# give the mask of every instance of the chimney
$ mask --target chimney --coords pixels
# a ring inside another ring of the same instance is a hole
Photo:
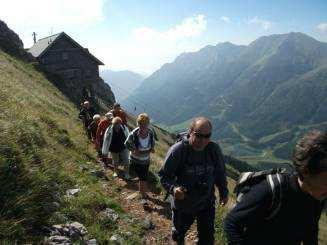
[[[32,33],[34,44],[36,43],[36,35],[38,35],[34,32]]]

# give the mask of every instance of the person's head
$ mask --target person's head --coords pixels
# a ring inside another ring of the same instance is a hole
[[[303,183],[304,188],[310,195],[319,200],[327,198],[327,132],[321,132],[317,130],[313,130],[300,139],[295,146],[293,150],[293,164],[301,182]]]
[[[148,132],[148,128],[150,123],[150,119],[149,117],[146,113],[142,113],[138,115],[137,120],[137,124],[139,128],[141,134],[147,133]]]
[[[93,117],[93,121],[98,122],[100,121],[101,117],[99,114],[95,114]]]
[[[90,102],[88,101],[84,101],[83,106],[88,109],[90,108]]]
[[[110,112],[109,112],[105,114],[105,118],[110,121],[113,119],[113,114]]]
[[[112,119],[112,123],[114,130],[119,130],[120,126],[122,125],[122,121],[120,117],[115,117]]]
[[[119,103],[114,103],[113,108],[114,111],[119,111],[121,108]]]
[[[192,120],[189,130],[189,140],[190,144],[194,150],[198,151],[202,151],[207,146],[210,141],[210,139],[212,132],[212,125],[209,119],[204,117],[198,117]]]

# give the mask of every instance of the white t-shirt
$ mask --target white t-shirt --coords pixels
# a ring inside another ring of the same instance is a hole
[[[149,142],[150,138],[148,133],[148,136],[145,138],[141,138],[143,137],[138,136],[140,145],[140,149],[138,150],[143,151],[145,151],[150,149]]]
[[[139,155],[133,155],[133,157],[139,160],[144,161],[149,159],[150,157],[150,152],[149,152],[151,148],[150,138],[150,134],[148,134],[146,138],[141,138],[143,137],[138,136],[139,144],[139,149],[138,149],[140,153]]]

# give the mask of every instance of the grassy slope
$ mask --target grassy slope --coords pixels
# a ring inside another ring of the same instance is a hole
[[[105,243],[114,232],[128,230],[132,231],[133,236],[128,238],[130,243],[141,244],[144,231],[142,227],[125,222],[129,215],[123,214],[120,205],[114,201],[116,196],[107,197],[103,184],[114,188],[112,179],[101,181],[84,170],[97,168],[95,161],[95,153],[87,141],[80,122],[76,119],[78,112],[74,106],[54,87],[47,81],[43,75],[35,71],[32,66],[24,63],[0,52],[0,161],[0,241],[11,241],[16,240],[20,242],[41,241],[45,234],[41,228],[70,221],[78,221],[85,225],[89,232],[89,238],[95,238],[101,243]],[[157,128],[159,139],[151,168],[152,173],[157,172],[169,147],[173,142],[170,134]],[[98,212],[105,207],[110,207],[121,213],[123,218],[118,227],[105,220],[100,220]],[[77,197],[67,201],[64,196],[66,190],[76,186],[81,187],[82,191]],[[156,174],[151,174],[150,182],[161,191]],[[223,236],[220,224],[216,235],[220,242]],[[221,223],[222,213],[227,211],[220,210],[217,217],[217,224]],[[59,210],[51,206],[57,201],[60,205]],[[135,121],[130,120],[131,125],[135,127]]]
[[[95,162],[95,152],[87,141],[81,125],[77,118],[78,110],[58,90],[47,81],[43,75],[35,71],[32,66],[15,59],[0,51],[0,192],[0,241],[11,241],[15,240],[19,242],[38,241],[44,236],[44,227],[48,227],[54,224],[76,221],[80,222],[88,228],[90,238],[95,238],[100,242],[108,241],[113,232],[120,228],[116,226],[98,218],[98,212],[106,207],[110,207],[121,213],[121,207],[106,195],[102,181],[90,174],[89,170],[98,168]],[[66,189],[79,186],[82,190],[78,197],[68,200],[64,197]],[[135,232],[130,239],[137,242],[142,234]],[[125,229],[134,229],[127,225]],[[58,202],[60,207],[56,208]]]

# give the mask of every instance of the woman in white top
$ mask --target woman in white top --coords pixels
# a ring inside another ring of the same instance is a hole
[[[131,151],[130,157],[130,161],[134,168],[137,175],[139,179],[139,191],[142,198],[147,198],[146,191],[147,187],[146,184],[146,180],[148,175],[150,162],[150,153],[154,153],[154,147],[155,143],[153,131],[149,129],[150,119],[146,113],[141,113],[137,118],[137,123],[138,127],[133,130],[129,135],[125,143],[126,148]]]
[[[108,152],[110,152],[113,161],[114,167],[113,178],[118,176],[117,172],[119,163],[123,165],[125,170],[124,177],[129,180],[128,168],[129,164],[128,158],[129,153],[124,144],[129,134],[127,126],[123,125],[121,118],[115,117],[112,121],[112,125],[109,126],[106,131],[104,137],[102,149],[102,155],[106,157],[108,156]]]

